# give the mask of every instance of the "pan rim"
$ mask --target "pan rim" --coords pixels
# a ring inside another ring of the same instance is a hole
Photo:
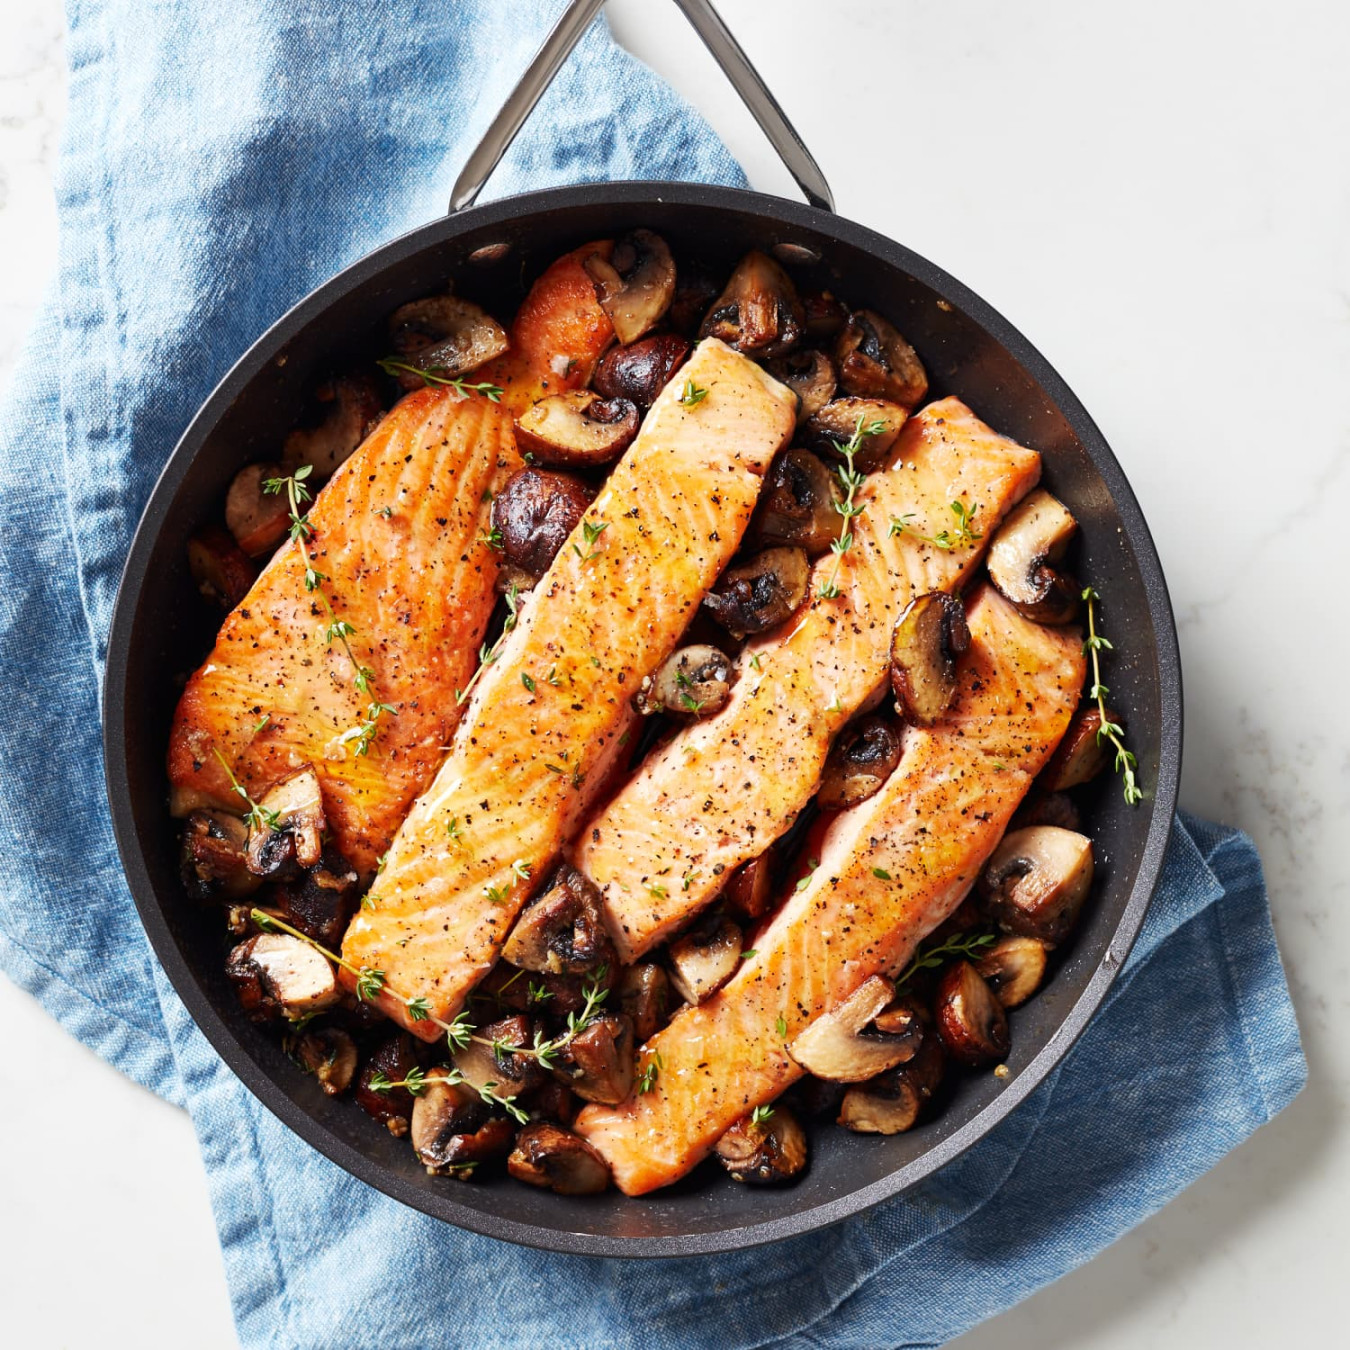
[[[212,1047],[255,1097],[299,1137],[349,1174],[422,1213],[478,1234],[538,1249],[578,1255],[640,1259],[707,1255],[761,1245],[834,1225],[906,1190],[955,1159],[998,1125],[1038,1087],[1093,1019],[1134,945],[1159,878],[1176,809],[1182,753],[1182,673],[1176,627],[1160,559],[1138,502],[1114,454],[1090,415],[1047,359],[1002,315],[943,269],[877,231],[813,206],[742,189],[691,183],[632,181],[545,189],[495,200],[425,224],[377,247],[310,292],[267,328],[221,379],[181,435],[152,490],[134,535],[117,593],[108,640],[102,703],[105,786],[119,855],[143,928],[172,985]],[[131,804],[124,724],[128,656],[151,553],[174,498],[219,418],[293,334],[372,276],[416,254],[476,229],[582,206],[631,206],[649,202],[755,213],[778,225],[818,232],[912,276],[935,291],[998,342],[1039,384],[1072,429],[1103,481],[1138,565],[1157,650],[1160,721],[1158,776],[1150,802],[1151,818],[1130,893],[1103,959],[1044,1046],[1005,1088],[959,1129],[877,1182],[790,1214],[731,1227],[656,1237],[621,1237],[520,1223],[419,1189],[331,1132],[286,1095],[243,1046],[224,1017],[219,1016],[174,939],[145,862]]]

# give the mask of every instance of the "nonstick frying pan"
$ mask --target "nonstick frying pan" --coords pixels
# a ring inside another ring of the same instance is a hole
[[[179,994],[214,1047],[253,1093],[300,1136],[354,1176],[431,1216],[501,1239],[572,1253],[645,1257],[711,1253],[795,1235],[833,1223],[914,1186],[997,1126],[1057,1064],[1100,1005],[1140,927],[1161,867],[1175,806],[1181,755],[1180,668],[1174,623],[1158,557],[1131,489],[1099,430],[1048,362],[1000,315],[941,269],[889,239],[832,214],[824,177],[706,0],[678,0],[806,191],[811,206],[736,189],[660,182],[604,184],[539,191],[477,207],[468,204],[602,0],[581,0],[566,12],[456,186],[452,213],[376,250],[310,294],[261,337],[226,376],[183,434],[150,498],[128,558],[113,618],[104,699],[105,765],[113,822],[126,873],[151,943]],[[1100,783],[1086,815],[1099,860],[1094,898],[1063,961],[1039,996],[1013,1014],[1009,1078],[983,1074],[962,1080],[942,1115],[906,1134],[881,1139],[825,1128],[813,1138],[811,1166],[799,1184],[777,1191],[740,1187],[707,1163],[677,1186],[642,1199],[558,1197],[501,1178],[468,1185],[426,1175],[407,1146],[346,1100],[328,1098],[286,1058],[277,1040],[245,1019],[224,977],[219,918],[187,902],[178,879],[176,828],[166,809],[165,753],[176,678],[200,662],[212,639],[184,562],[188,536],[217,512],[232,476],[247,462],[272,458],[318,377],[343,363],[373,358],[388,314],[405,301],[442,290],[448,278],[495,314],[510,314],[527,279],[573,246],[642,225],[662,233],[676,250],[726,269],[751,246],[776,251],[804,287],[823,286],[888,315],[919,350],[936,395],[957,394],[998,430],[1043,452],[1046,482],[1069,506],[1082,526],[1078,570],[1100,590],[1116,646],[1110,662],[1112,701],[1126,716],[1146,795],[1143,805],[1127,807],[1114,778]]]

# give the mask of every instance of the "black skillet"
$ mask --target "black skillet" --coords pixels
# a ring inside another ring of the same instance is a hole
[[[1159,874],[1175,806],[1181,755],[1180,669],[1175,628],[1160,563],[1134,495],[1099,430],[1051,366],[1005,319],[938,267],[879,234],[836,216],[820,171],[706,0],[679,0],[814,204],[719,187],[641,181],[548,190],[466,209],[602,0],[579,0],[568,9],[456,186],[453,213],[376,250],[315,291],[266,332],[232,369],[188,427],[151,495],[125,567],[112,625],[104,702],[105,765],[114,826],[126,873],[151,943],[177,991],[214,1047],[253,1093],[294,1131],[352,1175],[429,1215],[496,1238],[572,1253],[650,1257],[718,1252],[799,1234],[839,1221],[918,1183],[997,1127],[1061,1059],[1097,1009],[1137,935]],[[1102,783],[1086,817],[1100,859],[1094,899],[1063,963],[1040,994],[1012,1016],[1011,1077],[969,1076],[941,1115],[907,1134],[878,1139],[827,1127],[814,1136],[809,1172],[790,1189],[760,1191],[735,1184],[708,1163],[675,1187],[645,1198],[566,1199],[503,1179],[471,1185],[427,1176],[410,1149],[346,1100],[329,1099],[285,1057],[277,1041],[245,1020],[222,974],[220,918],[186,902],[176,871],[176,829],[166,810],[165,751],[176,676],[198,664],[210,642],[184,561],[188,535],[217,512],[231,478],[246,462],[272,458],[318,375],[348,360],[367,357],[391,310],[408,300],[444,289],[447,278],[497,314],[511,313],[526,278],[577,244],[639,226],[654,228],[686,256],[700,256],[726,270],[750,247],[775,250],[803,286],[824,286],[888,315],[921,353],[936,396],[956,393],[997,429],[1043,452],[1047,485],[1073,510],[1083,533],[1078,570],[1102,592],[1116,646],[1108,676],[1114,704],[1125,713],[1147,797],[1136,809],[1123,803],[1117,780]]]

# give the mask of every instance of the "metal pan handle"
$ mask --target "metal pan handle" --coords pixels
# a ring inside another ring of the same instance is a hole
[[[818,164],[709,0],[674,0],[729,79],[811,205],[833,212],[833,195]],[[450,210],[454,212],[471,205],[541,97],[602,6],[605,0],[571,0],[458,176],[451,194]]]

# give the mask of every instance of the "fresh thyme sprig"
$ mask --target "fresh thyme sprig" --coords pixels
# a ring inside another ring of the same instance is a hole
[[[583,520],[581,524],[583,534],[587,548],[587,552],[583,553],[581,546],[575,543],[572,544],[573,550],[584,564],[600,555],[593,546],[607,527],[609,522],[599,521],[594,523]]]
[[[487,382],[469,384],[462,377],[456,378],[449,377],[445,372],[434,367],[425,368],[390,357],[381,359],[377,363],[382,370],[391,375],[410,374],[420,377],[428,384],[453,388],[462,395],[477,393],[494,403],[499,403],[504,393],[503,388]]]
[[[456,704],[460,705],[468,698],[470,693],[487,668],[499,658],[502,646],[507,636],[517,625],[519,613],[519,587],[512,582],[504,596],[508,611],[502,632],[490,648],[486,643],[480,647],[480,664],[468,683],[462,690],[456,689]]]
[[[919,971],[938,968],[951,959],[964,958],[981,952],[996,940],[996,935],[990,931],[976,934],[965,933],[957,934],[934,946],[919,949],[909,964],[895,982],[895,987],[898,991]]]
[[[250,809],[243,818],[250,829],[260,829],[264,826],[270,830],[275,829],[280,821],[280,813],[263,807],[253,799],[247,790],[239,781],[217,746],[213,744],[211,750],[224,769],[230,781],[233,791],[243,799]]]
[[[759,1105],[754,1108],[750,1116],[750,1124],[755,1127],[761,1127],[775,1115],[774,1107],[767,1105]]]
[[[382,1071],[376,1071],[365,1085],[371,1090],[383,1096],[398,1088],[405,1088],[415,1097],[422,1095],[426,1089],[428,1080],[425,1073],[419,1068],[412,1068],[403,1080],[391,1081]]]
[[[866,475],[855,468],[855,457],[862,449],[864,441],[883,432],[886,424],[880,420],[866,422],[864,415],[859,414],[852,438],[846,443],[834,442],[835,448],[845,458],[846,464],[837,468],[837,473],[845,494],[843,500],[835,499],[834,508],[841,517],[840,535],[831,543],[831,551],[836,558],[830,580],[822,585],[819,594],[822,599],[834,599],[840,594],[838,583],[843,554],[848,552],[854,543],[853,519],[863,513],[865,506],[856,501],[856,493],[865,481]]]
[[[1102,683],[1099,654],[1102,649],[1112,650],[1112,643],[1096,631],[1096,605],[1100,598],[1094,588],[1089,585],[1082,590],[1082,598],[1087,604],[1088,635],[1084,643],[1084,652],[1091,658],[1093,682],[1088,694],[1097,704],[1100,722],[1097,732],[1098,742],[1109,741],[1116,751],[1114,768],[1122,774],[1124,799],[1131,807],[1142,801],[1143,793],[1136,780],[1137,758],[1123,743],[1124,728],[1108,716],[1105,699],[1110,690]]]
[[[637,1093],[644,1095],[652,1091],[664,1066],[663,1059],[659,1051],[654,1051],[649,1059],[639,1072],[637,1083]]]
[[[913,512],[890,518],[889,537],[904,533],[947,552],[961,545],[974,543],[983,538],[983,534],[974,525],[974,519],[979,507],[968,508],[962,500],[950,502],[949,508],[957,520],[954,530],[945,529],[932,536],[924,535],[909,528],[908,522],[913,518]]]
[[[706,399],[709,393],[708,389],[697,386],[692,379],[687,379],[679,399],[680,404],[687,407],[694,407]]]

